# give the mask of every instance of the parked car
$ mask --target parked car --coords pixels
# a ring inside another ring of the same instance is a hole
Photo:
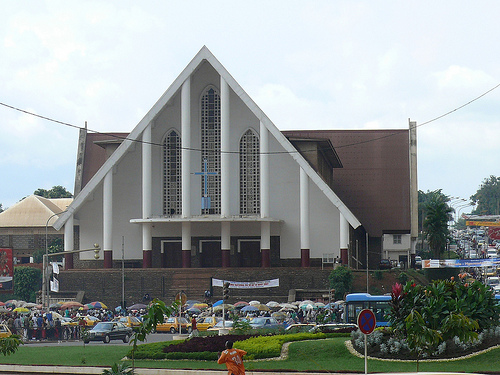
[[[279,323],[278,323],[276,319],[272,317],[257,317],[253,319],[250,322],[251,327],[255,329],[274,329],[279,328],[284,326]]]
[[[156,328],[156,332],[162,332],[179,333],[179,325],[181,325],[182,332],[191,333],[192,329],[192,325],[186,318],[182,317],[168,317],[162,324],[158,324]]]
[[[118,317],[113,319],[112,321],[115,321],[123,323],[125,326],[130,327],[135,327],[140,326],[141,322],[142,321],[138,318],[134,316],[121,316],[123,317]]]
[[[0,324],[0,338],[4,338],[9,337],[13,334],[12,333],[8,327],[4,324]]]
[[[216,325],[211,328],[207,329],[207,331],[218,331],[221,329],[233,330],[233,321],[225,321],[224,324],[222,320],[216,324]],[[225,324],[225,328],[224,326]]]
[[[381,259],[379,263],[379,269],[381,270],[388,269],[392,269],[392,265],[390,260],[388,259]]]
[[[197,321],[197,329],[200,331],[204,331],[215,326],[217,323],[222,321],[222,317],[217,317],[209,316],[211,317],[206,317],[200,318]]]
[[[310,323],[299,323],[295,324],[292,324],[286,327],[285,330],[288,333],[295,333],[308,332],[316,326],[316,324]]]
[[[326,323],[328,324],[323,324],[317,325],[310,330],[310,332],[316,333],[318,332],[329,333],[337,331],[341,331],[344,332],[348,331],[350,332],[358,329],[358,325],[351,323]]]
[[[62,324],[63,326],[67,325],[71,326],[75,326],[79,325],[80,320],[85,320],[85,326],[88,327],[92,327],[101,321],[99,319],[93,316],[84,316],[82,317],[76,317],[72,319],[69,321],[63,321]]]
[[[85,343],[89,343],[91,341],[103,341],[104,343],[108,343],[112,340],[121,340],[125,343],[128,343],[133,332],[131,327],[126,327],[123,323],[117,322],[99,322],[90,330],[85,334],[83,340]]]

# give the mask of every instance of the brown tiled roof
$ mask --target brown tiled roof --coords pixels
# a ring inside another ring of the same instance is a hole
[[[409,233],[410,223],[409,136],[409,131],[404,130],[320,130],[286,131],[281,132],[287,137],[316,138],[320,139],[329,138],[337,153],[344,168],[334,170],[333,184],[332,189],[360,221],[370,236],[381,236],[384,232],[403,233]]]

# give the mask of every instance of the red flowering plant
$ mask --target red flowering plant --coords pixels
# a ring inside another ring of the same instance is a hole
[[[397,335],[406,336],[406,325],[405,320],[414,308],[421,306],[423,304],[422,297],[422,285],[417,285],[412,281],[408,281],[404,286],[398,283],[393,286],[391,295],[392,299],[390,304],[391,308],[389,315],[389,320],[394,331]]]

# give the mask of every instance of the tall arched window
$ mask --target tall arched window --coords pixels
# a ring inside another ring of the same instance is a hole
[[[201,195],[210,197],[211,204],[210,209],[201,209],[202,214],[220,214],[220,129],[221,125],[220,114],[220,97],[214,88],[211,87],[206,90],[201,99],[201,142],[202,154],[200,167],[202,172],[215,172],[215,175],[201,176]],[[206,191],[205,190],[205,178],[207,178]],[[207,163],[206,171],[204,163],[205,159]]]
[[[163,214],[167,215],[182,214],[182,191],[181,168],[181,138],[175,130],[171,130],[165,137],[163,143]]]
[[[239,154],[240,156],[240,214],[260,214],[260,150],[259,139],[257,135],[254,131],[249,129],[243,135],[240,140]]]

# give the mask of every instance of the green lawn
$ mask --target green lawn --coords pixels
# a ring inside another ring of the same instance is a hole
[[[280,370],[346,372],[354,371],[359,372],[364,372],[364,359],[352,356],[347,350],[344,344],[345,338],[333,338],[334,339],[297,342],[291,344],[289,350],[289,359],[282,361],[245,361],[246,368],[251,371],[262,369],[273,370]],[[130,348],[126,346],[113,346],[93,345],[65,347],[58,346],[42,347],[35,347],[27,345],[20,348],[18,352],[13,355],[0,358],[0,363],[7,364],[43,365],[96,366],[109,366],[121,360]],[[419,371],[475,372],[477,373],[500,372],[500,349],[495,349],[489,352],[467,359],[457,361],[443,362],[420,362]],[[214,362],[202,361],[153,361],[139,360],[134,364],[138,367],[161,368],[224,369],[225,367]],[[415,362],[406,363],[368,360],[368,372],[404,372],[417,371]]]

